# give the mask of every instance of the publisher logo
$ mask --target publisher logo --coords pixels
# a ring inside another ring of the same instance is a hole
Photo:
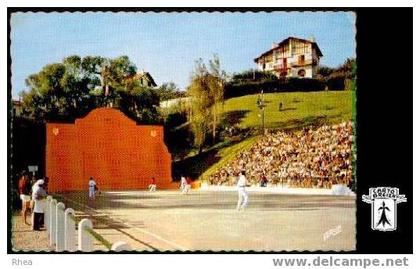
[[[369,188],[369,195],[363,195],[362,200],[367,203],[371,204],[371,227],[373,230],[384,231],[393,231],[397,229],[397,204],[403,202],[407,201],[405,195],[401,195],[398,188],[386,187],[378,187],[374,188]]]

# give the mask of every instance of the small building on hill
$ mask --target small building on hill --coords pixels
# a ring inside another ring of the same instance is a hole
[[[143,72],[143,71],[136,74],[136,77],[139,81],[142,86],[149,87],[156,87],[157,85],[154,80],[150,73],[148,72]]]
[[[320,59],[323,55],[320,49],[315,41],[293,37],[289,37],[278,43],[274,43],[271,49],[263,53],[254,60],[257,65],[259,70],[273,72],[278,77],[296,77],[313,78],[316,74],[320,61]]]
[[[20,100],[12,100],[12,116],[17,117],[21,116],[23,112],[23,108],[22,103]]]
[[[152,88],[158,86],[149,72],[142,71],[132,75],[130,75],[126,77],[125,78],[126,81],[139,81],[140,85],[144,87],[150,87]]]

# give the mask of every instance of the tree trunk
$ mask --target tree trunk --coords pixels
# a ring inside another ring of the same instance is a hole
[[[215,144],[216,138],[216,116],[217,118],[216,111],[216,102],[213,107],[213,126],[212,126],[213,128],[212,132],[213,140],[213,144]]]

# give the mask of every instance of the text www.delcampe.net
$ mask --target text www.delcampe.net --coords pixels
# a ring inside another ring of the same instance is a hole
[[[333,256],[325,257],[318,256],[314,258],[273,258],[273,266],[284,267],[290,267],[294,266],[301,267],[342,267],[340,266],[347,267],[363,268],[376,267],[408,267],[408,257],[398,258],[385,258],[381,259],[377,258],[351,258],[331,257]]]

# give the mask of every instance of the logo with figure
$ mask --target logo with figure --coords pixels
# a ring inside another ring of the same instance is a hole
[[[403,202],[407,201],[405,195],[401,195],[398,188],[384,187],[378,187],[374,188],[369,188],[369,195],[363,195],[362,200],[367,203],[371,204],[371,227],[373,230],[384,231],[393,231],[397,229],[397,204]]]

